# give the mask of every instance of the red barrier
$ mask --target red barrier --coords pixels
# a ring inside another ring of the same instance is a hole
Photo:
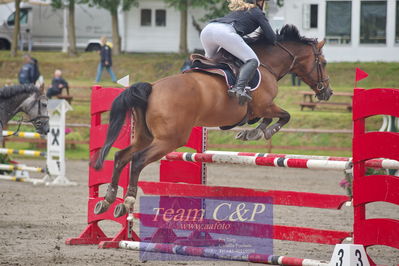
[[[360,89],[355,89],[353,101],[353,119],[354,123],[353,146],[354,180],[353,184],[354,224],[354,244],[363,244],[366,248],[375,245],[383,245],[399,249],[399,220],[388,219],[384,218],[370,219],[366,219],[366,204],[379,201],[386,202],[399,205],[399,177],[388,175],[366,175],[366,161],[370,159],[379,158],[386,158],[394,160],[399,160],[399,133],[387,132],[366,132],[365,127],[365,119],[368,117],[381,114],[399,117],[399,89],[372,89],[368,90]]]
[[[356,88],[353,106],[354,133],[353,148],[353,162],[355,163],[354,194],[355,219],[354,230],[355,243],[366,245],[387,245],[399,249],[399,221],[388,219],[365,219],[365,205],[370,202],[379,201],[385,201],[395,204],[399,204],[399,178],[391,176],[365,176],[365,161],[374,158],[386,158],[398,160],[399,138],[399,133],[365,133],[364,119],[369,116],[377,114],[385,114],[399,116],[399,91],[391,89],[377,89],[365,91]],[[276,191],[266,191],[242,188],[220,187],[214,187],[206,186],[206,171],[204,163],[194,162],[178,162],[162,161],[160,182],[138,182],[144,194],[162,196],[223,197],[230,196],[263,196],[272,197],[275,204],[306,207],[314,207],[326,209],[339,209],[345,201],[351,200],[345,196],[298,192]],[[95,204],[103,198],[98,197],[98,187],[102,184],[110,183],[113,165],[113,161],[106,161],[104,169],[100,172],[95,172],[90,168],[89,179],[88,226],[78,238],[67,239],[67,244],[99,244],[102,240],[101,247],[117,247],[120,240],[140,240],[136,234],[127,228],[131,228],[126,220],[126,216],[115,219],[112,214],[114,208],[110,207],[108,211],[100,215],[95,215],[93,211]],[[351,236],[352,232],[337,231],[308,228],[273,225],[274,239],[329,244],[338,244],[345,238]],[[99,87],[93,87],[92,96],[92,122],[90,148],[91,155],[101,147],[104,141],[107,125],[101,125],[101,114],[109,110],[113,99],[123,90],[119,89],[103,89]],[[206,132],[201,128],[196,128],[193,132],[188,145],[198,153],[205,152]],[[119,223],[123,226],[121,230],[115,237],[107,237],[97,224],[102,220],[111,220]],[[125,147],[130,144],[131,126],[129,117],[118,141],[113,145],[118,148]],[[125,191],[127,187],[128,173],[128,166],[122,174],[119,185]],[[174,234],[170,231],[166,232],[161,230],[156,233],[163,240],[163,234]],[[122,199],[118,198],[114,205],[121,203]],[[377,144],[370,148],[369,143]]]

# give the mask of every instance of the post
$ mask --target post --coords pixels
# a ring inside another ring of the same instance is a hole
[[[50,131],[47,137],[47,164],[49,177],[55,176],[54,180],[46,182],[46,185],[76,185],[76,183],[70,181],[66,178],[65,163],[65,129],[66,113],[73,108],[64,100],[49,100],[48,109],[49,114],[50,118],[49,122],[50,126]]]

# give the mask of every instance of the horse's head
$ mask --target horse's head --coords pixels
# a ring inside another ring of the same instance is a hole
[[[46,135],[49,131],[49,118],[47,109],[47,105],[48,101],[46,96],[37,91],[31,94],[21,105],[20,107],[23,112],[27,114],[29,118],[29,122],[33,124],[35,128],[38,133]]]
[[[296,55],[297,57],[296,63],[293,68],[292,72],[296,73],[298,77],[311,87],[316,94],[316,96],[319,100],[323,100],[327,101],[333,93],[329,83],[329,77],[326,70],[326,66],[327,62],[322,52],[322,48],[326,42],[324,41],[319,42],[315,41],[308,44],[309,45],[304,45],[303,51]]]

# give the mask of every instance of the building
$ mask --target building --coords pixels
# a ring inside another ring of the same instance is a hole
[[[285,24],[295,24],[303,35],[321,40],[325,38],[327,42],[324,52],[329,61],[390,61],[399,62],[399,0],[355,0],[351,1],[335,0],[285,0],[283,8],[278,7],[275,0],[269,2],[268,16],[274,28],[280,28]],[[169,7],[161,0],[147,0],[139,2],[139,6],[123,14],[124,29],[122,30],[123,50],[130,52],[177,52],[179,44],[180,24],[180,13],[173,8]],[[198,30],[193,24],[193,18],[197,23],[204,24],[200,20],[206,12],[200,9],[189,8],[188,43],[190,51],[201,47]]]
[[[180,34],[180,11],[168,6],[163,0],[141,0],[139,4],[138,8],[134,7],[130,10],[121,14],[122,26],[121,32],[122,40],[122,50],[129,52],[178,52],[179,48]],[[206,14],[205,10],[198,8],[189,8],[188,13],[188,26],[187,35],[188,49],[192,51],[201,47],[199,36],[200,32],[194,25],[196,22],[202,24],[200,20]]]
[[[351,1],[331,0],[285,0],[283,8],[274,11],[271,18],[278,21],[283,18],[284,23],[293,24],[297,26],[303,35],[310,37],[325,38],[327,43],[323,52],[330,61],[390,61],[399,62],[399,0],[355,0]]]

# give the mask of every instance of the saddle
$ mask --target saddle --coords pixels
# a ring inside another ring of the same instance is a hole
[[[183,72],[198,71],[213,74],[219,75],[225,78],[226,83],[228,87],[233,87],[235,83],[241,67],[244,63],[232,55],[224,49],[220,49],[216,55],[211,59],[204,56],[200,54],[193,54],[190,56],[191,64],[190,69]],[[223,126],[219,128],[223,130],[228,130],[237,126],[241,126],[247,123],[252,124],[256,123],[260,119],[258,118],[248,121],[248,116],[246,115],[240,122],[235,125]],[[248,84],[249,87],[251,87],[251,91],[255,90],[259,85],[261,80],[261,76],[259,71],[259,69],[252,79]]]
[[[204,65],[211,66],[215,68],[225,68],[227,65],[236,77],[237,76],[239,72],[240,68],[243,64],[243,62],[236,58],[225,50],[221,48],[214,58],[208,58],[200,54],[193,54],[189,57],[192,62],[192,66],[193,65],[197,62]]]
[[[190,69],[183,72],[198,71],[213,74],[219,75],[225,78],[226,83],[229,89],[234,86],[241,67],[244,63],[232,55],[224,49],[220,49],[216,55],[211,59],[199,54],[193,54],[190,56],[191,64]],[[250,82],[249,82],[248,86],[251,87],[251,91],[255,90],[259,85],[261,80],[261,76],[259,71],[259,69]]]

